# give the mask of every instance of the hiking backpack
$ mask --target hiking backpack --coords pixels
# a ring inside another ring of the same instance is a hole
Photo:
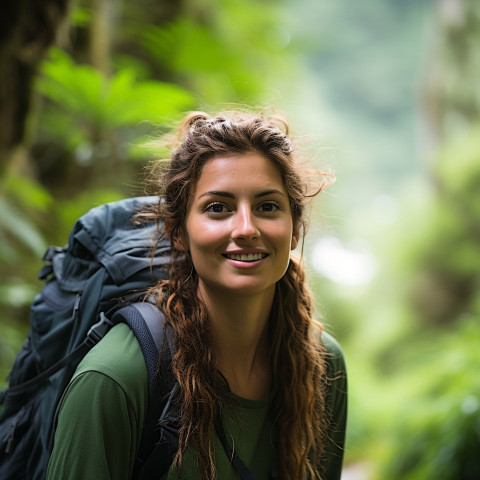
[[[0,395],[0,479],[31,480],[44,479],[53,444],[54,426],[60,398],[83,356],[118,322],[126,322],[136,335],[145,358],[149,382],[149,406],[147,412],[147,423],[141,443],[140,459],[147,457],[158,439],[153,440],[154,432],[162,408],[164,417],[169,414],[164,404],[170,405],[175,380],[169,367],[174,348],[172,332],[167,329],[164,317],[156,307],[148,303],[135,303],[122,306],[122,299],[139,297],[147,288],[166,278],[170,247],[167,239],[161,239],[151,256],[157,225],[135,226],[131,219],[141,206],[159,201],[157,197],[138,197],[111,203],[94,208],[77,220],[69,236],[68,244],[64,248],[50,247],[44,257],[46,264],[39,273],[39,278],[46,281],[41,293],[36,296],[31,306],[30,330],[9,374],[9,385]],[[156,375],[160,349],[163,356],[160,383]],[[166,445],[170,456],[176,449],[175,445]],[[166,439],[176,439],[166,431]],[[165,468],[172,460],[167,455]],[[164,402],[158,402],[158,398],[165,398]],[[164,343],[164,331],[168,335]],[[142,466],[140,461],[136,474]]]

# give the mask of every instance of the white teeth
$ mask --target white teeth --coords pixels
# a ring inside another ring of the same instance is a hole
[[[255,261],[260,260],[266,257],[267,255],[263,253],[251,253],[247,254],[226,254],[226,257],[233,260],[242,261]]]

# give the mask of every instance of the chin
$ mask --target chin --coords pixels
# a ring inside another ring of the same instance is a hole
[[[264,283],[260,284],[257,282],[232,282],[227,285],[225,285],[220,289],[226,293],[242,295],[255,295],[267,292],[275,288],[275,283],[270,283],[266,284]]]

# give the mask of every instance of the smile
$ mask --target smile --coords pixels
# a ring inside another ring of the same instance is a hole
[[[261,260],[269,256],[265,253],[258,253],[238,254],[234,253],[232,254],[224,254],[224,256],[228,259],[239,261],[250,262]]]

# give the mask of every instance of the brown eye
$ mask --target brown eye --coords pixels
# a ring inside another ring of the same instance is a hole
[[[279,205],[275,202],[266,202],[260,205],[260,210],[263,212],[273,212],[279,209]]]
[[[211,213],[218,214],[225,213],[227,210],[225,206],[223,204],[219,203],[211,203],[206,207],[205,211]]]

